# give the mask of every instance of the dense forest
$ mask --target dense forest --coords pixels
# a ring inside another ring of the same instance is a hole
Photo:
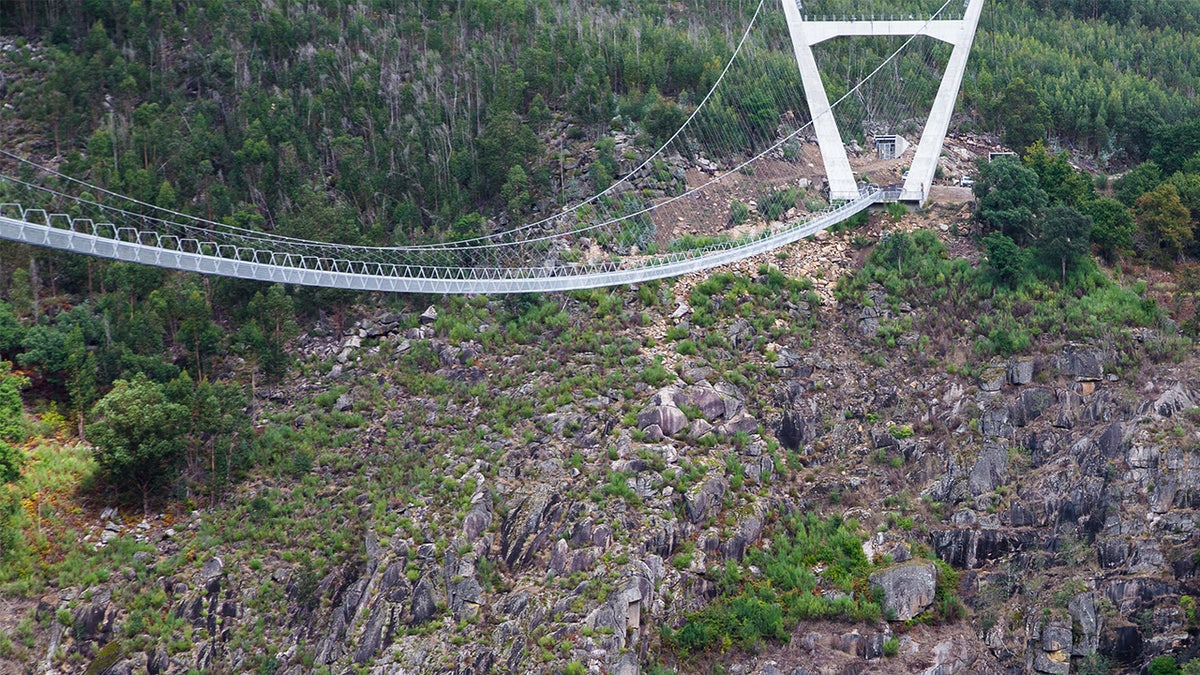
[[[611,153],[613,132],[627,132],[647,154],[670,137],[713,85],[758,6],[751,2],[480,0],[195,0],[0,0],[0,128],[4,149],[114,193],[215,221],[300,238],[384,246],[443,241],[465,226],[502,216],[517,222],[595,193],[615,172],[606,165],[586,175],[564,169],[591,148]],[[1180,298],[1199,297],[1200,174],[1200,0],[1027,0],[986,4],[951,132],[990,138],[1018,152],[1018,158],[978,166],[973,224],[985,261],[978,274],[954,268],[982,306],[977,357],[1010,356],[1028,347],[1034,332],[1053,333],[1056,318],[1033,330],[1021,320],[1038,301],[1059,309],[1103,295],[1131,325],[1152,326],[1164,319],[1152,300],[1116,289],[1091,260],[1176,274]],[[295,364],[294,340],[300,333],[340,340],[361,295],[181,274],[0,243],[0,484],[0,584],[17,585],[52,576],[65,555],[43,535],[29,489],[19,488],[26,438],[59,435],[93,443],[100,482],[85,489],[148,514],[163,497],[191,505],[220,503],[255,466],[271,464],[277,473],[303,475],[314,458],[292,456],[292,432],[253,428],[264,390],[279,387]],[[749,48],[769,54],[765,72],[736,72],[708,114],[773,126],[785,112],[773,98],[779,87],[798,87],[781,12],[767,2]],[[454,311],[469,319],[444,318],[431,329],[445,335],[472,321],[500,344],[524,346],[568,331],[564,299],[454,300]],[[835,96],[843,93],[900,42],[824,44],[816,53]],[[945,55],[938,45],[919,43],[912,57],[899,61],[891,82],[912,81]],[[371,299],[405,315],[403,328],[413,329],[430,298]],[[917,116],[937,87],[930,79],[897,104],[896,119]],[[640,314],[605,311],[605,295],[571,296],[598,316],[640,326]],[[863,11],[858,3],[813,0],[804,11],[815,14]],[[925,13],[941,4],[914,0],[889,3],[877,12]],[[1177,315],[1181,340],[1200,336],[1195,306]],[[34,180],[31,167],[0,157],[0,172]],[[403,363],[432,371],[440,356],[413,351]],[[21,198],[21,188],[0,180],[0,202]],[[657,285],[636,291],[646,308],[659,304]],[[617,365],[632,357],[588,345]],[[22,409],[37,410],[39,423],[22,422]],[[747,150],[713,145],[712,156]],[[851,100],[849,117],[872,102]]]
[[[396,1],[350,4],[288,1],[272,8],[253,2],[12,2],[3,29],[39,41],[40,50],[9,53],[43,75],[9,91],[22,116],[44,126],[64,170],[115,191],[209,217],[306,237],[390,244],[440,237],[456,219],[477,210],[491,217],[520,192],[530,196],[517,204],[552,204],[591,187],[558,184],[546,126],[555,118],[565,122],[568,139],[599,138],[616,122],[643,130],[647,146],[668,135],[712,85],[755,6],[712,2],[686,11],[657,2],[607,6],[521,2],[407,3]],[[1199,46],[1182,3],[1069,3],[987,4],[962,98],[961,129],[1001,133],[1018,151],[1043,135],[1102,169],[1116,171],[1148,158],[1173,125],[1196,118],[1197,72],[1188,58]],[[886,53],[831,47],[820,57],[836,91],[861,76]],[[769,96],[772,82],[747,75],[743,89],[726,96],[735,109]],[[786,45],[780,14],[768,4],[756,40]],[[773,77],[795,77],[782,66]]]

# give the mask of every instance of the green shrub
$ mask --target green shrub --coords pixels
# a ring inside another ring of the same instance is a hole
[[[642,381],[654,387],[661,386],[671,379],[673,379],[673,374],[662,365],[661,357],[656,359],[654,363],[643,368],[640,376]]]
[[[776,190],[761,196],[758,202],[758,209],[767,221],[778,220],[787,210],[797,206],[797,199],[803,192],[795,187],[790,189]]]
[[[602,487],[602,494],[606,496],[615,497],[622,499],[631,504],[636,504],[641,501],[635,491],[627,484],[628,475],[623,472],[613,472],[609,474],[606,484]]]
[[[20,477],[21,469],[25,461],[24,452],[19,448],[15,447],[0,439],[0,485],[7,483],[15,483]]]
[[[999,251],[998,237],[992,241],[993,266],[1004,262],[1002,274],[986,265],[975,269],[964,259],[951,257],[943,244],[930,231],[888,234],[874,248],[860,271],[840,278],[834,290],[839,302],[851,305],[870,305],[866,290],[876,284],[886,291],[887,305],[894,313],[905,302],[916,310],[902,320],[883,321],[878,339],[893,347],[899,334],[919,325],[924,337],[953,337],[974,334],[977,352],[982,356],[1007,355],[1027,351],[1040,335],[1053,340],[1094,340],[1100,335],[1123,339],[1129,326],[1157,326],[1164,314],[1151,297],[1143,297],[1145,288],[1124,288],[1108,280],[1092,261],[1082,260],[1069,274],[1065,285],[1058,283],[1061,269],[1043,271],[1050,284],[1029,273],[1028,256],[1014,244]]]
[[[681,548],[680,552],[675,555],[672,559],[672,565],[677,569],[681,570],[686,569],[692,564],[694,556],[695,546],[693,542],[687,541]]]
[[[882,646],[882,652],[885,657],[891,657],[896,656],[899,652],[899,641],[897,637],[892,637],[886,640],[885,640]]]
[[[840,618],[856,621],[876,621],[882,616],[881,606],[867,592],[867,578],[873,568],[862,552],[862,534],[857,523],[832,517],[823,520],[812,514],[796,514],[776,526],[770,550],[751,549],[744,562],[763,571],[760,577],[743,579],[731,564],[720,584],[722,594],[705,609],[688,615],[685,624],[677,631],[665,631],[666,642],[684,654],[722,648],[732,644],[752,649],[765,640],[787,641],[791,629],[801,620]],[[817,566],[823,567],[821,585],[837,587],[845,594],[833,600],[816,593],[819,581],[812,571]],[[682,564],[677,555],[675,565]]]
[[[1147,671],[1148,675],[1179,675],[1179,665],[1173,657],[1166,655],[1161,655],[1151,660],[1147,667]]]
[[[0,361],[0,441],[7,441],[18,444],[26,439],[27,431],[19,390],[29,385],[29,379],[12,373],[10,363],[6,361]]]
[[[729,224],[735,226],[740,225],[746,222],[749,218],[751,213],[748,206],[740,201],[735,200],[731,202],[730,211]]]

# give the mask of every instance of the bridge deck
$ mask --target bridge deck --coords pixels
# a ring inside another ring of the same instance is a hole
[[[808,221],[799,221],[776,231],[771,231],[690,251],[592,263],[518,267],[438,267],[301,255],[259,248],[164,235],[156,231],[119,227],[7,204],[0,214],[0,238],[32,245],[179,270],[269,282],[373,291],[449,294],[546,292],[612,286],[678,276],[726,264],[784,246],[843,221],[881,201],[893,201],[900,196],[892,191],[865,189],[858,198],[823,212]]]

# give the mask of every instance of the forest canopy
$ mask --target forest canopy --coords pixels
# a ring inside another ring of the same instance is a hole
[[[582,4],[526,0],[323,2],[92,0],[80,3],[21,1],[0,16],[0,30],[38,42],[38,52],[15,50],[12,56],[41,75],[12,84],[19,115],[44,126],[65,171],[126,195],[219,220],[297,235],[385,245],[442,239],[464,214],[538,210],[590,191],[560,170],[565,142],[600,138],[616,126],[642,131],[641,142],[648,146],[667,137],[714,82],[756,6],[708,1],[684,11],[659,2]],[[1120,2],[1101,0],[987,2],[961,97],[959,130],[998,133],[1018,151],[1041,137],[1116,170],[1152,156],[1163,128],[1196,118],[1200,76],[1183,55],[1200,53],[1200,34],[1188,27],[1200,13],[1194,2]],[[855,50],[832,46],[817,54],[835,89],[844,88],[887,52],[855,44]],[[795,76],[786,50],[780,49],[780,68],[768,79],[741,72],[739,90],[724,98],[734,107],[765,99],[773,78]],[[755,38],[772,50],[787,42],[780,13],[768,2]],[[870,3],[872,11],[933,11],[939,2]],[[863,4],[813,0],[808,11],[837,13]]]

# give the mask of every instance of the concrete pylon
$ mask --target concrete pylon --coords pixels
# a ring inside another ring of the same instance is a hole
[[[951,44],[953,49],[901,193],[900,200],[924,203],[927,199],[982,10],[983,0],[967,0],[963,18],[955,20],[853,20],[813,21],[803,17],[798,0],[781,0],[830,187],[830,200],[857,199],[858,189],[812,50],[812,46],[835,37],[850,36],[900,36],[923,35]]]

